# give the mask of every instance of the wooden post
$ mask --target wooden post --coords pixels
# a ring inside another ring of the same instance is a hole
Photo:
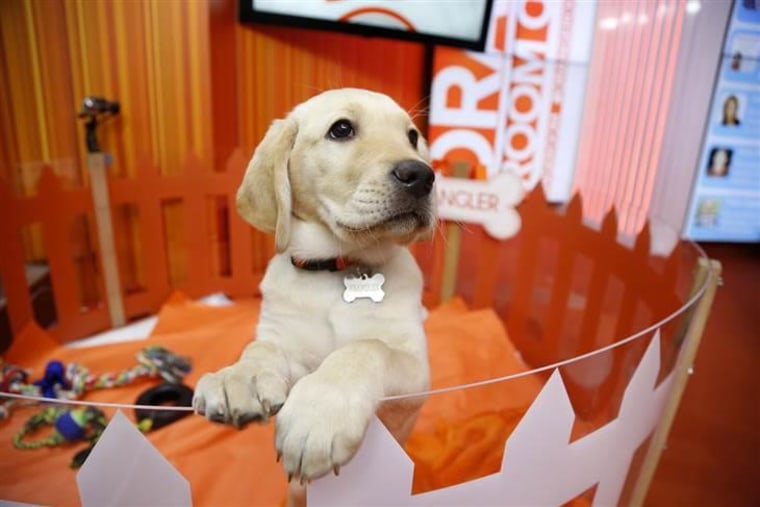
[[[461,226],[455,223],[450,223],[447,225],[446,240],[446,245],[444,254],[443,271],[441,286],[441,303],[445,302],[453,298],[455,292],[461,243]],[[453,170],[453,176],[459,178],[467,177],[469,164],[462,162],[454,163]]]
[[[691,371],[710,311],[722,269],[719,261],[713,260],[700,259],[698,269],[695,277],[693,293],[707,280],[707,286],[704,293],[698,303],[692,318],[687,337],[674,372],[675,377],[669,398],[664,408],[662,418],[654,433],[643,462],[642,467],[633,490],[630,505],[636,507],[643,505],[647,493],[671,428]]]
[[[119,327],[125,325],[125,316],[122,293],[120,285],[117,260],[115,250],[111,210],[106,171],[107,169],[106,154],[102,152],[88,153],[88,165],[95,218],[97,227],[99,247],[106,291],[107,304],[112,327]]]
[[[24,254],[18,222],[14,207],[16,203],[11,190],[4,180],[0,179],[0,245],[0,280],[4,289],[12,335],[17,334],[27,322],[33,319],[33,311],[25,275]],[[5,344],[0,341],[0,353],[4,353],[4,346],[10,346],[10,342]]]

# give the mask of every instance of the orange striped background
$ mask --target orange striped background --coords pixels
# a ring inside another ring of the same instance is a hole
[[[102,125],[98,133],[102,148],[113,155],[112,177],[133,178],[139,161],[148,159],[163,175],[179,172],[192,152],[205,167],[219,166],[236,146],[249,155],[274,117],[280,117],[300,101],[324,89],[343,86],[365,87],[388,93],[409,109],[419,105],[425,96],[425,50],[420,44],[293,28],[243,25],[237,23],[234,0],[13,0],[0,2],[0,176],[22,195],[34,194],[42,166],[49,165],[70,186],[87,185],[83,126],[76,116],[83,96],[99,95],[121,102],[122,115]],[[141,249],[134,213],[128,209],[117,209],[114,217],[123,286],[128,288],[140,281],[142,267],[139,261],[130,262],[131,253]],[[179,243],[181,207],[169,202],[164,209],[168,239],[170,278],[181,279],[187,271],[186,258],[173,245]],[[39,232],[25,231],[25,253],[30,260],[46,258]],[[79,252],[91,250],[91,234],[85,223],[71,227],[80,242]]]
[[[73,183],[85,182],[83,128],[75,116],[85,95],[99,95],[120,100],[123,110],[121,117],[103,127],[100,132],[101,144],[114,155],[113,173],[119,176],[132,176],[136,158],[149,153],[162,171],[170,174],[191,151],[205,161],[212,153],[209,93],[208,8],[205,0],[188,2],[168,1],[142,2],[138,1],[27,0],[0,3],[1,50],[4,56],[1,85],[3,108],[8,112],[3,131],[2,176],[20,182],[20,191],[32,192],[36,183],[35,166],[47,163]]]
[[[424,89],[424,49],[420,44],[301,29],[244,26],[239,29],[239,49],[241,128],[241,147],[252,147],[263,134],[264,130],[272,118],[281,116],[294,105],[308,97],[326,89],[347,86],[366,88],[384,92],[395,98],[406,110],[415,107],[428,92]]]

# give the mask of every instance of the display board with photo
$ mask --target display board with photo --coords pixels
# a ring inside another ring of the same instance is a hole
[[[760,241],[760,0],[738,0],[735,4],[725,40],[723,56],[712,102],[711,115],[709,119],[684,235],[692,239],[706,241]]]

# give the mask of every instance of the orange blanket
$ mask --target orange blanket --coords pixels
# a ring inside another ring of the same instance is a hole
[[[426,402],[406,449],[415,463],[414,492],[421,492],[487,475],[499,469],[505,440],[541,387],[540,379],[529,378],[431,396]],[[61,348],[43,331],[32,325],[21,334],[5,359],[33,370],[37,378],[48,360],[55,358],[67,363],[76,361],[90,368],[94,373],[119,371],[135,366],[135,353],[149,343],[158,343],[179,354],[193,357],[193,370],[185,382],[192,387],[201,373],[232,363],[252,336],[259,311],[259,300],[243,300],[230,307],[205,307],[176,294],[161,310],[157,326],[148,340],[82,349]],[[285,498],[286,480],[275,460],[272,424],[250,427],[240,431],[213,424],[198,416],[190,416],[146,436],[190,482],[195,505],[280,505]],[[433,388],[451,387],[526,370],[508,339],[500,321],[491,310],[470,311],[457,300],[432,311],[426,323]],[[36,408],[15,409],[10,421],[0,422],[0,499],[56,505],[79,504],[75,473],[67,466],[73,454],[84,446],[34,450],[16,450],[10,440]],[[87,400],[133,403],[139,393],[148,387],[148,381],[139,381],[131,386],[89,393]]]

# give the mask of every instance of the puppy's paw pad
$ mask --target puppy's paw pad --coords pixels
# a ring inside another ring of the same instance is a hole
[[[308,481],[334,472],[349,461],[353,456],[361,443],[365,430],[374,411],[371,406],[358,403],[351,403],[351,398],[328,384],[319,382],[311,376],[307,376],[294,387],[277,418],[276,431],[276,448],[282,455],[283,466],[286,472],[299,480]]]
[[[233,425],[240,428],[252,422],[265,421],[284,402],[287,388],[285,381],[266,374],[257,375],[244,365],[236,364],[214,373],[206,374],[198,381],[193,401],[193,408],[211,421]]]

